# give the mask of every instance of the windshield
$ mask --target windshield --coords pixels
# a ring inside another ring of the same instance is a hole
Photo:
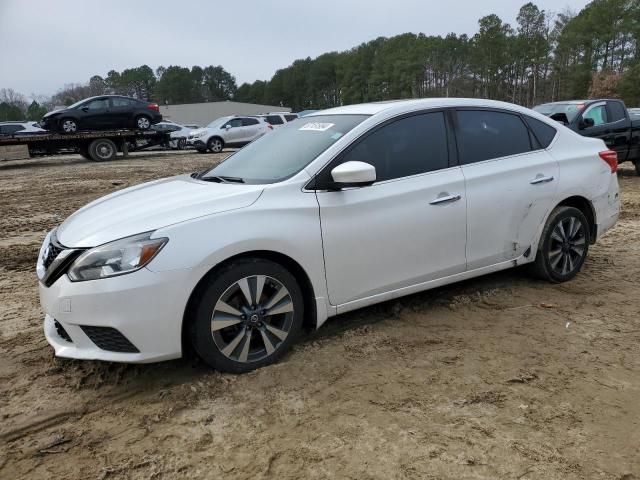
[[[551,116],[559,113],[561,114],[565,114],[569,123],[573,121],[576,117],[584,108],[584,103],[551,103],[549,104],[545,104],[534,107],[533,110],[547,116]]]
[[[278,129],[268,133],[249,144],[203,175],[203,179],[215,177],[240,179],[246,183],[274,183],[292,176],[301,170],[348,132],[367,118],[367,115],[320,115],[296,120]]]
[[[220,127],[230,119],[235,117],[231,116],[226,116],[217,119],[213,121],[209,124],[208,123],[207,128],[213,128]]]

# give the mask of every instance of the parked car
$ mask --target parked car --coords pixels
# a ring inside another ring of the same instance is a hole
[[[297,114],[288,112],[271,112],[273,113],[261,114],[255,116],[263,119],[275,128],[278,128],[283,125],[291,121],[295,120],[299,118]]]
[[[82,100],[64,109],[50,112],[45,115],[41,122],[41,126],[48,130],[69,134],[82,130],[104,130],[109,129],[132,128],[147,130],[162,120],[158,104],[116,95],[104,95]]]
[[[187,140],[187,146],[193,146],[200,153],[212,152],[217,153],[221,152],[225,147],[240,147],[245,145],[258,138],[273,129],[264,119],[248,116],[227,116],[216,119],[206,127],[191,132]]]
[[[620,163],[628,161],[634,164],[638,175],[640,175],[640,118],[630,114],[622,100],[606,99],[598,99],[596,100],[584,100],[568,101],[544,104],[534,107],[536,111],[564,124],[569,128],[583,136],[602,139],[609,148],[616,151]]]
[[[27,122],[10,121],[6,122],[0,122],[0,135],[29,134],[44,132],[45,130],[40,127],[38,123],[34,122]]]
[[[181,150],[186,147],[187,143],[186,143],[189,136],[194,129],[190,127],[179,124],[169,120],[164,120],[156,124],[152,128],[155,130],[165,132],[170,132],[170,147]]]
[[[345,106],[320,112],[265,135],[207,171],[150,182],[113,193],[80,209],[47,235],[38,256],[37,270],[46,337],[58,356],[124,362],[149,362],[180,357],[188,344],[209,364],[220,371],[245,372],[278,360],[292,346],[303,326],[319,327],[331,316],[390,299],[528,263],[535,274],[551,282],[567,282],[581,270],[590,246],[615,224],[620,215],[616,155],[599,139],[585,138],[528,109],[499,101],[464,99],[424,99]],[[218,129],[239,118],[221,120],[209,128]]]

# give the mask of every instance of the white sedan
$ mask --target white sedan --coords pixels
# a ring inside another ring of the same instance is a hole
[[[129,362],[150,362],[181,357],[184,348],[193,348],[212,368],[241,373],[275,362],[287,351],[305,325],[316,329],[334,315],[397,297],[528,263],[536,274],[554,283],[573,279],[586,260],[588,248],[616,223],[619,213],[616,155],[600,140],[585,138],[533,111],[507,103],[466,99],[424,99],[347,106],[315,113],[256,140],[206,172],[163,179],[115,192],[80,209],[47,235],[37,262],[45,335],[59,357]]]

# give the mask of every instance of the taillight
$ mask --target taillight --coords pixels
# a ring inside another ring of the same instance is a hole
[[[274,127],[270,124],[267,125],[268,129],[273,130]]]
[[[617,156],[617,152],[612,150],[606,150],[599,153],[600,158],[606,162],[610,167],[612,174],[617,172],[618,164]]]
[[[159,112],[159,105],[156,103],[151,103],[147,105],[147,108]]]

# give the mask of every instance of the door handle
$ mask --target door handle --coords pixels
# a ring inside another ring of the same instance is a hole
[[[461,199],[461,195],[457,194],[455,195],[451,195],[445,194],[442,196],[440,196],[429,202],[431,204],[429,205],[434,205],[453,202],[457,201]]]
[[[533,185],[539,184],[546,183],[550,182],[554,180],[554,177],[552,176],[545,177],[543,176],[538,176],[533,180],[529,183]]]

